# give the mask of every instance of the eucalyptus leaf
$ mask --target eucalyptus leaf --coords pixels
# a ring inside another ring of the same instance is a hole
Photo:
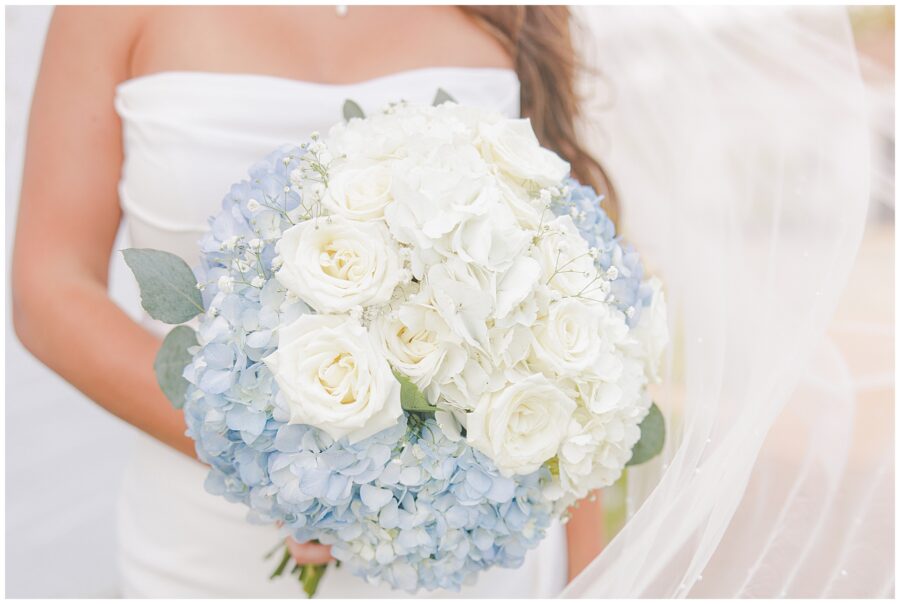
[[[443,89],[439,88],[433,101],[432,106],[438,106],[446,102],[456,102],[456,99]]]
[[[182,324],[205,310],[195,276],[188,265],[178,256],[164,251],[149,249],[124,249],[123,253],[125,261],[134,274],[140,289],[142,306],[152,318],[171,324]]]
[[[185,400],[185,395],[189,384],[183,376],[184,369],[193,359],[187,348],[197,345],[196,331],[184,325],[176,327],[169,332],[155,358],[154,368],[159,386],[175,408],[179,409],[183,407]]]
[[[354,118],[364,119],[365,115],[361,107],[355,102],[353,100],[347,99],[343,106],[343,116],[346,121],[349,121]]]
[[[651,459],[661,452],[665,441],[665,422],[661,412],[655,403],[652,404],[648,414],[640,424],[641,435],[639,440],[633,448],[631,459],[627,462],[626,466],[637,465],[641,464]]]
[[[405,376],[394,370],[394,374],[401,386],[401,405],[404,410],[410,412],[416,412],[433,413],[437,408],[428,401],[426,396],[422,393],[420,389]]]

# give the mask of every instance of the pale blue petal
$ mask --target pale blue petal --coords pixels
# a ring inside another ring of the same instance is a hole
[[[374,511],[378,511],[388,503],[393,497],[392,492],[388,489],[380,488],[370,485],[362,485],[360,488],[360,497],[363,503],[369,508]]]

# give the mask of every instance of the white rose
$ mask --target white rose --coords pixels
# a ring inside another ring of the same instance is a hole
[[[609,312],[603,304],[587,303],[575,298],[566,298],[550,304],[549,315],[535,325],[533,332],[532,351],[530,357],[532,366],[552,375],[577,377],[586,374],[593,374],[604,346],[601,330],[601,315]]]
[[[400,387],[387,362],[377,351],[369,335],[361,325],[345,317],[307,314],[280,330],[278,350],[262,360],[272,372],[290,411],[289,423],[311,425],[323,430],[336,440],[345,436],[355,442],[395,425],[403,412],[400,401]]]
[[[569,171],[569,164],[551,151],[541,147],[528,119],[508,119],[493,123],[483,123],[479,125],[479,133],[483,141],[482,152],[486,159],[496,164],[501,171],[516,181],[531,181],[543,187],[559,184]]]
[[[541,267],[541,284],[563,296],[582,296],[589,299],[599,300],[604,297],[600,289],[601,280],[585,240],[581,237],[569,216],[561,216],[548,223],[531,251],[531,256],[537,260]]]
[[[323,198],[323,204],[330,213],[361,221],[375,220],[383,217],[384,209],[392,200],[391,190],[392,174],[391,164],[387,162],[377,162],[375,163],[345,164],[334,168],[329,172],[329,182]]]
[[[533,374],[514,382],[499,390],[482,396],[475,409],[466,419],[467,439],[472,445],[490,457],[504,475],[527,474],[536,470],[545,462],[555,456],[563,439],[566,435],[570,418],[576,407],[576,403],[541,374]]]
[[[371,327],[383,353],[391,364],[420,388],[425,389],[433,383],[443,383],[462,370],[466,362],[467,355],[458,336],[456,336],[433,306],[427,290],[421,292],[392,312],[381,316]]]
[[[387,302],[403,275],[401,263],[394,244],[384,225],[376,222],[356,222],[335,216],[305,221],[286,230],[275,248],[284,263],[274,274],[280,283],[320,313],[343,312],[355,306],[379,305]]]

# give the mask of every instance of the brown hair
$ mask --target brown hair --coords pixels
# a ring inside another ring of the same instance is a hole
[[[600,164],[584,147],[578,139],[576,121],[580,113],[580,100],[575,93],[575,77],[582,67],[575,53],[570,25],[571,15],[568,6],[519,5],[515,6],[466,6],[459,7],[496,37],[513,58],[521,86],[521,110],[524,117],[530,118],[535,131],[542,144],[554,150],[571,164],[573,174],[606,196],[602,204],[608,215],[616,222],[618,214],[618,205],[613,185]]]

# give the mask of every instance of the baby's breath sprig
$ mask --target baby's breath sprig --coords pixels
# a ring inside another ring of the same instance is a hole
[[[292,224],[311,219],[316,219],[323,215],[322,198],[329,185],[329,171],[335,159],[318,132],[314,132],[308,141],[300,145],[304,152],[300,160],[300,166],[291,172],[290,178],[293,185],[303,193],[300,206],[295,211],[295,215],[287,217]]]
[[[535,189],[530,193],[533,200],[538,207],[540,214],[540,218],[538,226],[532,239],[532,244],[536,245],[544,235],[550,232],[550,227],[544,221],[549,217],[555,217],[552,211],[554,205],[565,202],[565,196],[568,192],[568,188],[548,187],[549,188]]]
[[[554,265],[554,270],[551,275],[547,278],[546,285],[549,285],[555,277],[562,274],[582,273],[585,272],[575,268],[566,268],[583,257],[592,257],[590,251],[571,257],[561,265],[559,263],[561,258],[562,250],[558,250]]]

